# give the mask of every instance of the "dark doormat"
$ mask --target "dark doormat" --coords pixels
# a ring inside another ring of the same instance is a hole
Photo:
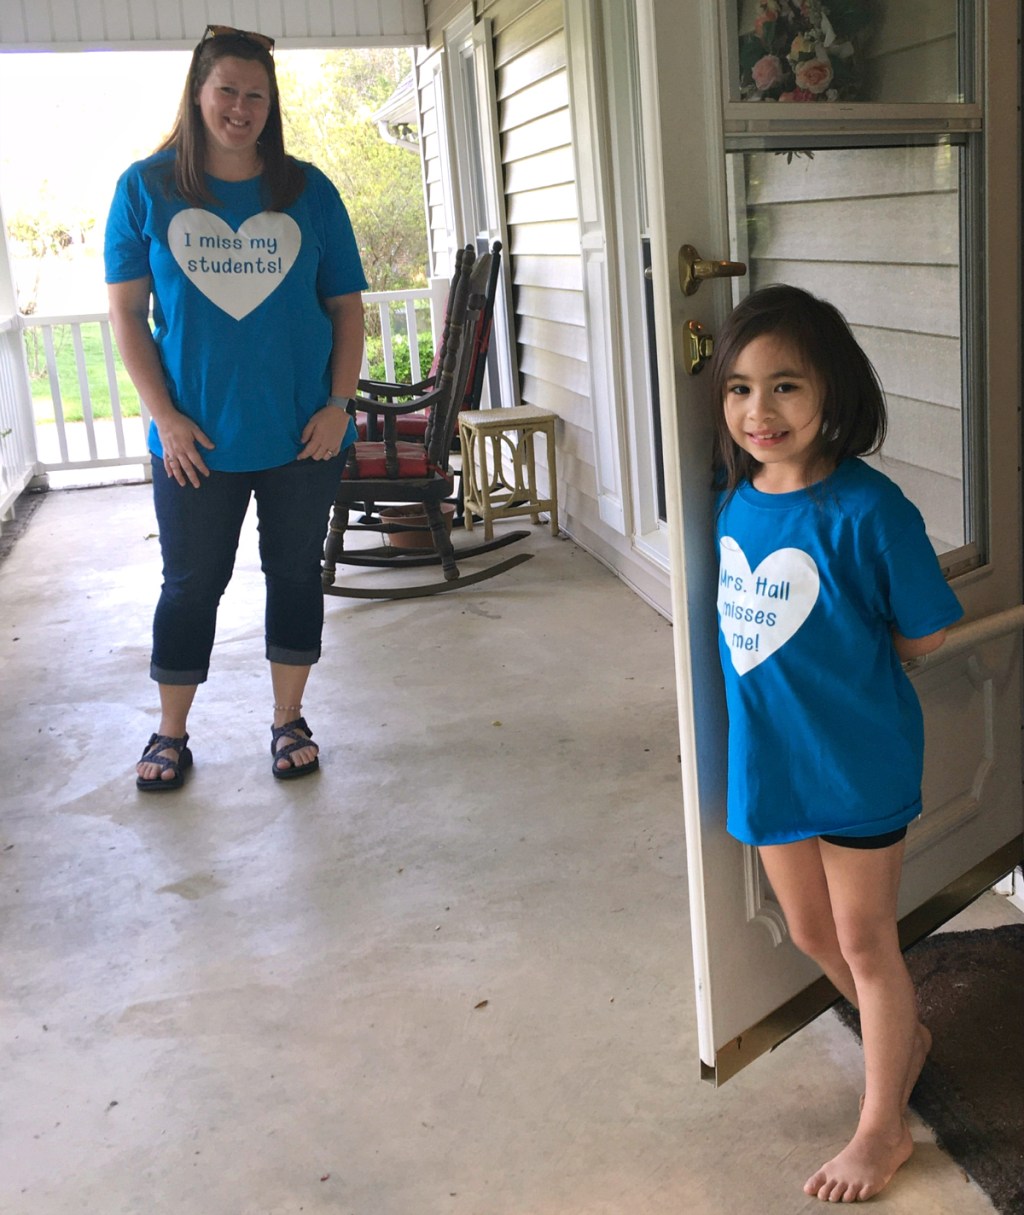
[[[0,531],[0,564],[5,560],[24,531],[27,524],[42,503],[46,495],[44,491],[25,491],[17,499],[9,519],[3,521]]]
[[[933,934],[907,951],[906,960],[917,990],[921,1018],[933,1034],[933,1048],[912,1095],[911,1105],[934,1132],[938,1145],[954,1159],[986,1193],[1001,1215],[1024,1215],[1024,924],[987,929]],[[845,1000],[835,1006],[840,1019],[858,1035],[857,1013]]]

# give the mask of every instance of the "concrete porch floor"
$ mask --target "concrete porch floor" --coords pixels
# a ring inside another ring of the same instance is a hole
[[[533,529],[534,560],[480,587],[406,604],[328,599],[324,657],[310,682],[305,711],[323,748],[321,774],[292,784],[271,779],[261,583],[250,524],[223,607],[212,673],[189,722],[197,764],[183,792],[156,797],[136,793],[132,766],[153,725],[154,692],[145,672],[160,560],[147,486],[137,485],[48,494],[0,569],[3,810],[0,837],[3,1062],[0,1071],[0,1209],[7,1215],[211,1215],[780,1215],[822,1209],[800,1186],[852,1131],[861,1081],[858,1044],[830,1013],[717,1091],[699,1081],[669,625],[574,543]],[[994,1208],[912,1116],[917,1153],[874,1206],[897,1215],[979,1215]],[[989,893],[959,918],[961,928],[1020,919],[1007,901]]]

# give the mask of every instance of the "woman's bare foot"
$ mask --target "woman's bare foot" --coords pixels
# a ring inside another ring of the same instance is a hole
[[[844,1150],[824,1165],[805,1183],[804,1192],[821,1200],[835,1203],[864,1201],[873,1197],[882,1191],[895,1173],[912,1155],[913,1141],[906,1123],[901,1120],[899,1134],[895,1137],[860,1129]]]

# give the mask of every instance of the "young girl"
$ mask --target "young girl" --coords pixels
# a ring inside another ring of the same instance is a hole
[[[859,1123],[850,1144],[807,1179],[804,1192],[835,1203],[865,1200],[878,1193],[913,1152],[904,1110],[931,1043],[917,1016],[914,992],[897,940],[897,898],[907,825],[919,814],[924,742],[921,709],[901,663],[937,649],[962,610],[944,579],[918,511],[889,479],[856,457],[878,451],[886,431],[885,401],[876,373],[836,308],[796,288],[778,285],[753,293],[734,310],[716,343],[711,372],[713,399],[719,403],[716,446],[724,484],[718,510],[720,644],[729,713],[728,831],[757,848],[795,944],[816,961],[840,992],[860,1010],[866,1084]]]

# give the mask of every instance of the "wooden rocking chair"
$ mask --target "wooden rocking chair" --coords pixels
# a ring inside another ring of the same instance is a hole
[[[490,248],[491,261],[483,305],[471,334],[466,335],[474,343],[474,352],[467,381],[462,408],[473,410],[480,408],[501,260],[501,242],[495,241]],[[456,258],[456,268],[446,301],[441,340],[428,375],[425,379],[410,384],[361,378],[358,383],[358,393],[373,400],[392,401],[422,396],[435,386],[446,356],[445,343],[464,250],[458,250]],[[424,438],[428,416],[423,410],[400,416],[396,419],[398,439]],[[356,410],[356,419],[360,439],[380,440],[378,417]],[[455,450],[458,446],[458,426],[456,422]]]
[[[483,305],[471,330],[467,329],[463,339],[471,341],[474,348],[460,410],[479,410],[484,384],[501,260],[502,243],[494,241],[490,249],[491,261]],[[413,384],[367,379],[358,380],[358,392],[361,397],[392,402],[422,396],[436,386],[446,354],[446,341],[464,250],[458,250],[456,257],[456,268],[446,301],[442,335],[428,377]],[[424,439],[428,418],[426,410],[417,411],[396,417],[397,439]],[[381,439],[380,421],[376,414],[356,410],[359,439],[376,441]],[[464,526],[464,504],[461,471],[457,469],[458,489],[454,499],[456,509],[453,519],[454,526]],[[364,524],[374,521],[374,503],[367,500],[361,520]],[[451,446],[454,453],[461,450],[458,417]]]
[[[360,396],[355,399],[355,409],[383,418],[384,442],[358,441],[354,444],[337,492],[325,548],[323,579],[325,593],[356,598],[412,598],[446,591],[487,580],[528,560],[532,554],[519,554],[473,574],[461,575],[456,561],[511,544],[530,535],[521,530],[455,552],[443,515],[442,504],[450,500],[454,486],[450,457],[457,415],[463,403],[472,368],[475,344],[473,338],[483,309],[491,259],[489,252],[477,259],[471,245],[459,252],[443,341],[445,357],[433,388],[422,396],[396,403]],[[443,580],[412,586],[362,588],[334,586],[338,564],[394,569],[441,564]],[[408,550],[388,546],[346,551],[345,538],[347,532],[429,532],[435,551],[411,556]],[[427,525],[388,522],[364,516],[357,524],[349,524],[349,512],[368,502],[423,506]],[[427,411],[429,424],[422,440],[398,438],[398,418],[417,411]]]

